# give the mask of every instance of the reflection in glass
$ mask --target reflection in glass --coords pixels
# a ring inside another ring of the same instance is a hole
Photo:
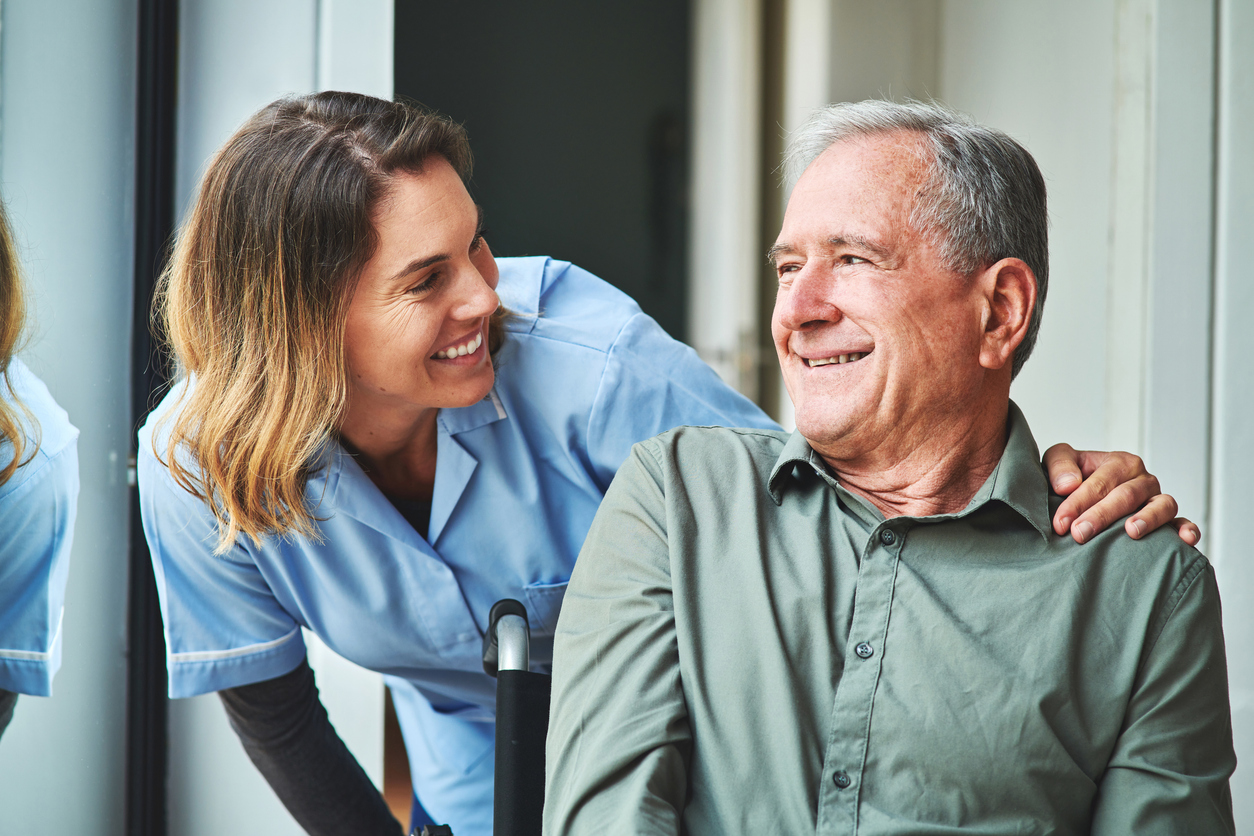
[[[18,695],[50,696],[53,677],[61,663],[61,622],[79,485],[76,429],[44,385],[14,354],[21,345],[25,323],[25,299],[8,217],[0,205],[0,407],[0,735],[14,716]]]

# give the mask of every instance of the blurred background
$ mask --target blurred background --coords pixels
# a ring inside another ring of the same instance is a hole
[[[672,334],[693,344],[721,376],[789,423],[767,329],[775,282],[763,256],[778,228],[786,195],[777,170],[784,136],[822,103],[871,97],[938,99],[1016,137],[1036,156],[1050,187],[1052,270],[1039,347],[1012,391],[1041,443],[1137,451],[1202,529],[1223,593],[1238,771],[1232,785],[1239,829],[1254,829],[1254,558],[1242,542],[1238,521],[1254,504],[1254,373],[1254,330],[1242,324],[1254,309],[1254,0],[614,0],[463,0],[0,0],[0,186],[13,220],[34,302],[33,337],[24,355],[80,429],[81,493],[64,623],[64,661],[50,699],[23,698],[0,746],[0,833],[193,834],[300,832],[244,756],[214,696],[166,701],[163,644],[145,546],[133,525],[133,433],[163,375],[150,350],[146,310],[156,263],[208,157],[247,115],[281,94],[344,89],[420,101],[465,123],[477,156],[472,192],[485,209],[491,244],[498,255],[546,254],[580,263],[632,294]],[[407,816],[406,768],[381,681],[312,643],[311,656],[331,718],[371,775]]]

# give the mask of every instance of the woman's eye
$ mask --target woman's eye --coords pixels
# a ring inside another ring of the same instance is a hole
[[[481,249],[484,243],[484,235],[480,233],[475,236],[470,247],[470,253],[476,253]]]
[[[411,295],[421,295],[434,288],[441,274],[438,270],[431,274],[422,282],[410,288],[407,292]]]

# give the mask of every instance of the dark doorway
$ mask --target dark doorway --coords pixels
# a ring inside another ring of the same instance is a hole
[[[456,118],[468,128],[476,162],[471,192],[484,209],[491,247],[497,255],[551,255],[583,266],[630,294],[675,338],[685,337],[690,4],[682,0],[536,0],[527,3],[516,0],[397,0],[395,8],[395,92]]]

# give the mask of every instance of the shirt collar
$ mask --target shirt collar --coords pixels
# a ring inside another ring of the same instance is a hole
[[[963,511],[953,514],[928,517],[932,520],[963,517],[977,510],[992,500],[1000,501],[1018,513],[1048,540],[1052,530],[1049,508],[1049,485],[1042,466],[1038,449],[1022,412],[1012,400],[1009,404],[1007,423],[1008,435],[1006,447],[996,467]],[[835,488],[840,486],[827,467],[826,463],[798,431],[793,431],[768,478],[767,490],[777,505],[782,504],[785,486],[799,467],[815,473]]]
[[[767,489],[776,505],[782,505],[784,487],[789,477],[795,476],[797,468],[803,468],[813,472],[832,484],[836,484],[822,458],[810,445],[798,430],[794,430],[777,460],[768,478]]]
[[[1006,447],[996,468],[962,514],[970,513],[991,500],[1001,501],[1021,515],[1047,540],[1053,532],[1049,506],[1050,488],[1041,460],[1039,450],[1023,413],[1014,402],[1010,400],[1007,420],[1008,436]]]
[[[336,441],[328,439],[314,459],[318,464],[312,467],[306,490],[316,516],[322,507],[324,515],[330,509],[347,514],[399,539],[412,539],[412,528],[388,502],[380,502],[382,495],[354,458]],[[440,436],[449,437],[485,426],[509,417],[495,387],[480,402],[466,407],[441,409],[437,417]],[[440,466],[446,473],[437,472],[437,482],[450,471],[467,471],[457,475],[454,502],[461,494],[476,460],[460,449],[452,450],[441,439],[443,461]],[[447,502],[434,503],[429,532],[433,542],[452,508]],[[352,483],[354,487],[341,491],[342,482]],[[454,458],[469,459],[460,468]]]
[[[479,402],[466,407],[440,409],[437,420],[446,434],[453,435],[472,430],[509,417],[494,385],[485,398]]]

